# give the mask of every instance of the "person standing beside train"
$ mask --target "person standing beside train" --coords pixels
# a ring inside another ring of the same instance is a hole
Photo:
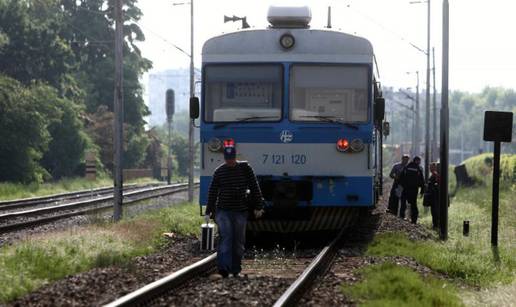
[[[214,219],[218,227],[219,241],[217,255],[218,274],[214,275],[214,278],[227,277],[231,272],[236,278],[241,271],[241,262],[245,249],[245,238],[247,221],[249,212],[256,218],[260,218],[264,214],[263,205],[263,197],[257,179],[251,166],[245,161],[236,161],[236,148],[232,145],[224,147],[224,155],[225,163],[221,165],[215,170],[209,189],[208,199],[205,218],[207,222],[210,218]]]
[[[415,224],[417,221],[418,217],[417,198],[419,189],[421,190],[420,195],[423,196],[425,189],[425,182],[422,169],[420,165],[422,159],[418,156],[415,156],[412,161],[404,168],[400,175],[399,184],[403,187],[400,213],[400,217],[405,219],[406,203],[407,201],[410,205],[411,217],[411,222]]]
[[[432,162],[430,165],[429,170],[431,174],[428,180],[424,200],[424,205],[431,208],[432,222],[432,228],[436,230],[439,226],[439,191],[440,175],[438,171],[439,167],[438,163]]]
[[[394,181],[390,192],[387,212],[396,215],[398,214],[398,210],[400,198],[399,191],[400,188],[399,183],[399,178],[401,173],[405,167],[408,163],[410,158],[408,155],[404,154],[401,159],[401,162],[394,164],[389,175]]]

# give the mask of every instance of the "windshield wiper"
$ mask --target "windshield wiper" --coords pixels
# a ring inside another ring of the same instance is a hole
[[[229,124],[231,124],[237,122],[243,122],[260,119],[279,119],[278,116],[248,116],[250,117],[236,118],[236,120],[232,122],[227,122],[216,124],[215,124],[214,128],[216,129],[224,127]]]
[[[301,116],[299,117],[310,118],[314,118],[322,120],[326,122],[341,124],[353,129],[358,130],[358,126],[354,124],[344,122],[335,117],[331,116],[317,115],[309,115],[305,116]]]
[[[241,122],[246,121],[260,119],[276,118],[279,116],[249,116],[251,117],[237,118],[236,120],[237,122]]]

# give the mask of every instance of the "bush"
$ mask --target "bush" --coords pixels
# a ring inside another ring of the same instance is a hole
[[[477,182],[479,182],[485,185],[490,185],[492,182],[493,153],[485,153],[487,154],[478,155],[470,158],[464,161],[466,165],[469,175]],[[502,154],[500,160],[500,184],[501,188],[516,188],[516,154],[508,155],[510,154]]]

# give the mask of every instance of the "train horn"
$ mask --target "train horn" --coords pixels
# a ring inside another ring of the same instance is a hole
[[[224,23],[225,23],[229,21],[236,21],[240,19],[234,15],[232,16],[234,17],[231,17],[224,15]]]

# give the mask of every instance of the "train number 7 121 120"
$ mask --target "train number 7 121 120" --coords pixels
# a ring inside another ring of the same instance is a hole
[[[286,164],[290,164],[303,165],[307,163],[307,158],[305,154],[289,154],[291,155],[285,154],[263,154],[262,157],[262,164],[275,164],[279,165]]]

